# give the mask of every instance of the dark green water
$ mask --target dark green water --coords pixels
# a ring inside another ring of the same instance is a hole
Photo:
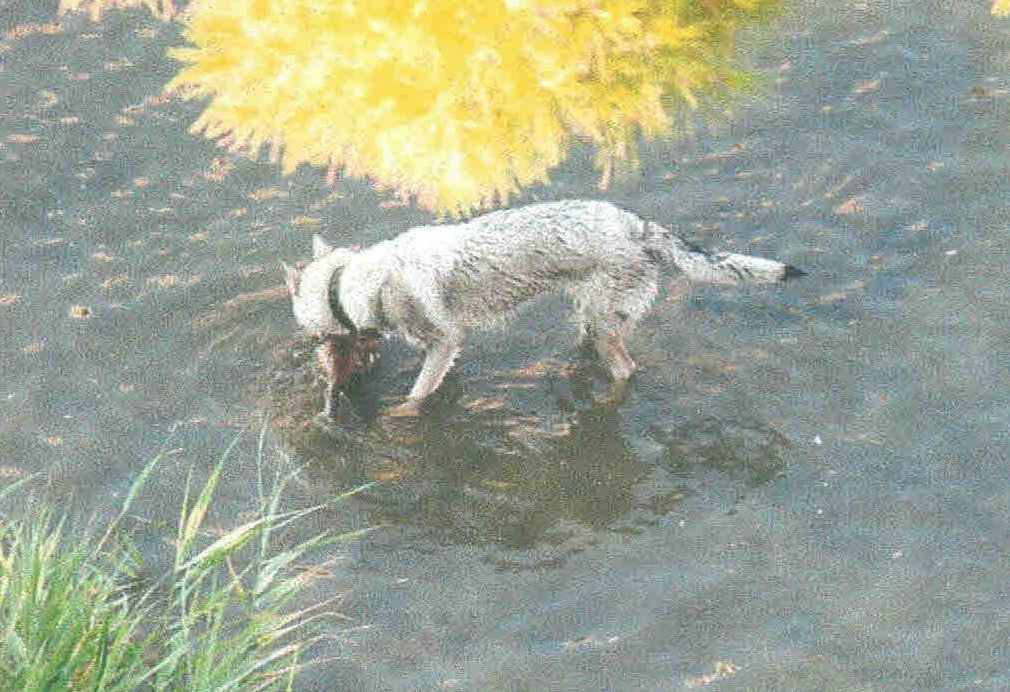
[[[811,275],[782,289],[683,288],[675,279],[630,343],[640,369],[628,400],[615,408],[592,403],[603,383],[578,362],[560,301],[541,303],[507,332],[472,338],[440,404],[418,424],[330,431],[309,424],[322,396],[304,376],[305,346],[294,339],[277,260],[305,258],[315,230],[341,243],[369,243],[429,219],[350,181],[330,190],[312,170],[282,180],[276,166],[233,158],[186,131],[197,105],[147,101],[175,71],[163,50],[178,41],[176,31],[135,12],[1,42],[0,69],[0,472],[40,472],[40,485],[88,514],[108,514],[175,423],[179,457],[164,467],[139,507],[153,562],[164,558],[158,521],[174,522],[189,462],[207,470],[237,430],[267,418],[276,443],[307,464],[293,502],[317,502],[365,479],[383,483],[323,516],[305,531],[387,523],[365,541],[319,557],[335,575],[316,595],[348,590],[342,610],[355,620],[319,652],[330,659],[303,678],[304,689],[625,690],[691,689],[846,690],[1009,689],[1010,476],[1007,472],[1009,284],[1010,21],[990,18],[987,2],[810,3],[797,1],[775,25],[743,37],[742,50],[764,81],[764,94],[692,140],[647,148],[641,176],[616,186],[607,197],[709,245],[787,259]],[[406,347],[391,342],[378,375],[359,395],[366,409],[408,389],[417,363]],[[599,195],[587,155],[577,153],[532,200]],[[232,526],[254,487],[248,463],[230,465],[213,520]],[[52,7],[0,1],[0,29],[52,20]]]

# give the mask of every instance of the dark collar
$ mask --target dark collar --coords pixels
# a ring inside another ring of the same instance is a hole
[[[331,309],[335,317],[340,324],[352,334],[356,334],[358,330],[356,326],[344,310],[339,299],[339,292],[340,286],[339,282],[342,276],[338,276],[336,284],[337,294],[337,300],[330,300]]]
[[[335,307],[334,315],[339,323],[352,334],[356,334],[358,330],[338,302]]]

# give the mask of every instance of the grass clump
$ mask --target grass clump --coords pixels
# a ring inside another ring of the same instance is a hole
[[[268,493],[263,482],[263,439],[261,435],[258,478],[259,500],[255,518],[209,541],[202,527],[224,466],[235,443],[228,448],[195,498],[191,498],[189,480],[178,523],[173,567],[155,583],[142,584],[140,555],[118,526],[165,451],[150,461],[133,484],[118,514],[102,535],[74,535],[65,518],[56,518],[52,509],[43,509],[30,518],[0,522],[0,691],[25,692],[56,690],[291,690],[309,647],[320,640],[317,624],[339,616],[330,609],[330,600],[295,612],[290,604],[312,580],[294,569],[295,562],[312,550],[352,535],[319,534],[284,551],[272,548],[271,533],[318,510],[325,505],[285,512],[278,510],[283,489],[297,471],[282,476],[277,472]],[[0,492],[0,497],[18,489],[22,481]]]

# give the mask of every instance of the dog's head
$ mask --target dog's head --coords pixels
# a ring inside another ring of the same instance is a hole
[[[313,239],[313,260],[309,264],[299,263],[292,267],[282,263],[285,274],[285,282],[292,301],[292,309],[298,325],[309,333],[318,336],[329,334],[347,334],[351,332],[336,318],[330,305],[330,285],[334,274],[348,263],[355,254],[353,249],[333,247],[316,234]]]

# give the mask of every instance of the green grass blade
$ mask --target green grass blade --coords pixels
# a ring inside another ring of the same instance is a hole
[[[106,531],[102,537],[95,545],[94,552],[96,554],[104,548],[105,543],[128,511],[137,495],[146,483],[147,479],[153,471],[155,467],[169,452],[163,451],[156,455],[148,462],[134,481],[131,486],[117,516],[109,524]]]
[[[29,474],[5,486],[0,491],[0,500],[11,494],[20,488],[37,474]]]
[[[177,548],[177,559],[184,560],[186,559],[199,531],[210,505],[211,500],[218,484],[223,467],[243,435],[241,431],[234,438],[227,448],[204,485],[199,496],[188,512],[183,525]]]

